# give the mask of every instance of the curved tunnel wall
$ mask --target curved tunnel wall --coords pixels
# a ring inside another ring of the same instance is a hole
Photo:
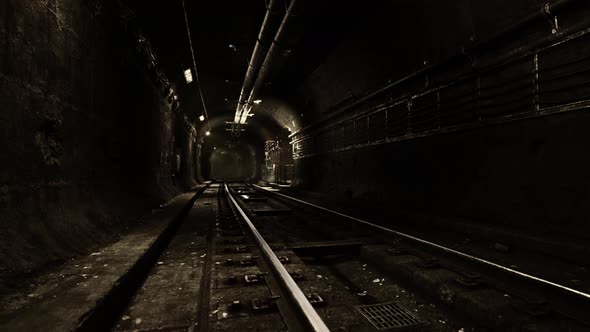
[[[8,0],[0,5],[1,44],[0,49],[1,152],[0,181],[0,276],[34,271],[47,263],[80,253],[105,241],[151,207],[168,199],[183,189],[194,184],[195,163],[191,156],[198,152],[194,147],[194,136],[171,109],[136,55],[132,44],[120,25],[116,8],[108,5],[92,6],[92,1],[28,1]],[[183,166],[177,167],[178,154]]]
[[[412,127],[399,130],[409,130],[409,138],[385,144],[366,144],[380,139],[386,122],[377,111],[374,117],[354,116],[394,101],[405,94],[408,98],[427,84],[434,89],[438,77],[449,77],[461,71],[454,64],[426,74],[349,111],[346,115],[352,119],[337,125],[338,116],[295,138],[302,140],[301,153],[307,157],[296,160],[298,172],[296,183],[302,187],[360,201],[383,203],[414,213],[424,214],[433,221],[438,218],[523,228],[528,231],[542,232],[587,238],[590,186],[584,170],[590,167],[590,160],[586,156],[584,145],[588,140],[588,116],[584,110],[498,124],[489,124],[461,131],[411,138]],[[454,4],[424,1],[410,3],[406,1],[399,11],[385,11],[368,26],[346,41],[312,74],[301,90],[311,98],[313,111],[327,115],[355,102],[367,94],[424,66],[422,62],[436,63],[478,40],[486,38],[541,8],[542,1],[504,2],[464,1],[456,7],[471,8],[468,12],[457,11]],[[547,20],[541,19],[508,38],[487,47],[486,51],[477,55],[477,66],[483,66],[503,54],[524,49],[544,39],[559,38],[559,34],[553,36]],[[538,54],[539,66],[551,67],[579,58],[587,48],[588,37]],[[528,57],[511,67],[498,69],[481,79],[481,84],[508,85],[515,82],[501,83],[513,76],[528,74],[533,83],[534,57]],[[580,3],[558,14],[563,34],[574,32],[582,27],[588,11],[587,4]],[[552,95],[550,100],[578,101],[589,89],[578,86],[558,95]],[[535,111],[530,105],[511,110],[499,103],[483,115],[491,118],[504,111],[514,114]],[[517,91],[530,91],[523,88],[511,90],[520,98],[508,106],[521,105],[526,96]],[[413,108],[427,109],[427,103],[416,97]],[[407,113],[407,103],[392,109]],[[424,11],[422,6],[429,3],[438,10]],[[579,83],[584,78],[579,76],[563,84]],[[538,89],[556,88],[554,83],[548,83]],[[458,62],[469,68],[468,56]],[[377,128],[367,130],[367,122],[376,123]],[[390,30],[383,28],[390,22],[394,19]],[[542,95],[539,104],[550,98]],[[546,71],[540,75],[540,80],[547,76]],[[563,74],[573,70],[565,68]],[[507,97],[497,97],[503,102]],[[422,16],[423,20],[411,21]]]

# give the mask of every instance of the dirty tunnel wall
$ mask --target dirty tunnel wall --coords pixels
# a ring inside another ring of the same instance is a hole
[[[186,162],[182,168],[185,174],[196,174],[194,159],[184,156],[189,150],[196,151],[191,144],[179,144],[188,148],[174,152],[174,131],[188,132],[188,128],[175,125],[175,114],[145,70],[120,22],[115,2],[60,0],[55,2],[8,0],[0,4],[0,133],[0,265],[0,276],[34,271],[48,263],[87,251],[130,223],[131,218],[172,197],[179,189],[194,183],[194,175],[181,175],[179,181],[172,181],[174,155],[179,153]],[[195,135],[180,135],[188,140]]]
[[[302,88],[309,96],[316,96],[310,106],[331,119],[294,137],[294,148],[301,157],[296,160],[297,172],[296,184],[309,190],[328,193],[332,196],[386,205],[411,215],[425,215],[426,223],[454,221],[517,228],[587,239],[590,187],[586,174],[590,161],[584,147],[589,138],[587,128],[590,123],[587,110],[590,94],[586,72],[589,36],[587,32],[588,4],[582,1],[565,8],[557,14],[560,22],[559,33],[552,33],[552,25],[543,17],[466,55],[460,49],[490,37],[542,8],[544,1],[463,2],[460,12],[451,4],[439,2],[436,20],[426,19],[433,14],[417,4],[429,1],[391,3],[394,7],[403,4],[405,18],[393,23],[400,25],[413,23],[421,28],[409,29],[403,36],[405,53],[395,56],[399,49],[388,44],[369,42],[365,36],[381,41],[393,38],[386,19],[400,14],[385,10],[359,33],[347,40],[315,71]],[[338,115],[338,111],[386,85],[421,69],[425,71]],[[430,32],[439,38],[434,39],[420,38]],[[456,18],[449,27],[442,23],[450,18]],[[443,26],[454,29],[455,33],[447,33]],[[428,71],[429,64],[442,63]],[[499,10],[502,5],[512,11]],[[445,62],[454,52],[457,56]],[[466,77],[455,82],[453,77]],[[471,99],[478,90],[480,95]]]

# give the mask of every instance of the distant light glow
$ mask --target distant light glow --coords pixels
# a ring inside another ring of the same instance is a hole
[[[246,124],[246,121],[249,116],[251,110],[251,106],[250,105],[246,105],[243,110],[239,118],[239,124]]]
[[[205,116],[203,115],[201,115],[200,114],[199,119],[201,122],[205,120]]]
[[[259,99],[258,100],[254,100],[253,103],[255,104],[259,104],[263,101]]]
[[[187,84],[192,82],[193,80],[192,73],[190,69],[186,69],[184,72],[184,76]]]
[[[211,132],[210,134],[210,131],[206,131],[205,134],[206,136],[210,136]]]
[[[241,116],[239,123],[242,124],[246,124],[246,121],[248,117],[249,113],[248,113],[245,111],[244,111]]]

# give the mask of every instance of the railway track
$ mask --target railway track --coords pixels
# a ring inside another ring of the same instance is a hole
[[[589,329],[590,294],[466,253],[417,237],[316,205],[254,184],[257,193],[276,200],[292,209],[309,221],[306,233],[329,234],[327,238],[340,239],[368,238],[360,254],[364,260],[375,263],[399,280],[406,279],[406,284],[427,293],[439,295],[438,301],[462,317],[466,317],[487,327],[531,326],[531,330],[540,326],[561,330],[585,330]],[[438,275],[435,282],[427,277],[417,282],[416,277],[427,274]],[[487,301],[493,305],[481,305]],[[493,298],[501,298],[505,301],[498,301]],[[408,259],[415,264],[407,264]]]
[[[216,183],[199,193],[184,219],[168,232],[166,242],[153,250],[152,264],[142,267],[143,274],[124,286],[127,297],[117,297],[118,303],[100,303],[97,310],[85,319],[79,330],[103,330],[108,327],[116,331],[155,330],[178,331],[371,331],[402,329],[425,331],[514,330],[536,331],[541,330],[583,331],[590,328],[587,315],[590,311],[588,294],[416,237],[337,212],[267,188],[241,183]]]
[[[257,262],[261,272],[260,276],[272,291],[274,283],[280,286],[272,292],[277,309],[284,321],[286,330],[295,331],[329,330],[340,331],[373,331],[390,328],[409,328],[419,330],[453,330],[452,325],[446,325],[449,319],[440,311],[430,306],[419,308],[429,315],[430,321],[422,320],[417,313],[419,309],[416,297],[424,304],[428,301],[414,296],[393,282],[385,282],[385,277],[375,278],[377,271],[355,259],[355,253],[363,242],[358,240],[336,241],[328,239],[326,232],[309,232],[308,226],[319,221],[299,214],[281,203],[258,195],[250,186],[235,184],[227,187],[227,196],[238,216],[245,234],[252,239],[253,250],[261,250]],[[295,227],[299,223],[304,223],[306,227]],[[299,317],[289,323],[289,317]],[[339,232],[331,235],[345,236]]]

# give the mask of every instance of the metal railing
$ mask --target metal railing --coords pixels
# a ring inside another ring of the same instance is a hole
[[[564,33],[547,44],[502,59],[497,63],[482,67],[472,66],[469,72],[446,82],[432,69],[413,74],[372,94],[352,110],[355,114],[347,116],[341,115],[292,135],[293,158],[303,158],[319,154],[360,148],[436,134],[486,126],[499,123],[569,111],[590,108],[590,30],[587,26],[576,31]]]

